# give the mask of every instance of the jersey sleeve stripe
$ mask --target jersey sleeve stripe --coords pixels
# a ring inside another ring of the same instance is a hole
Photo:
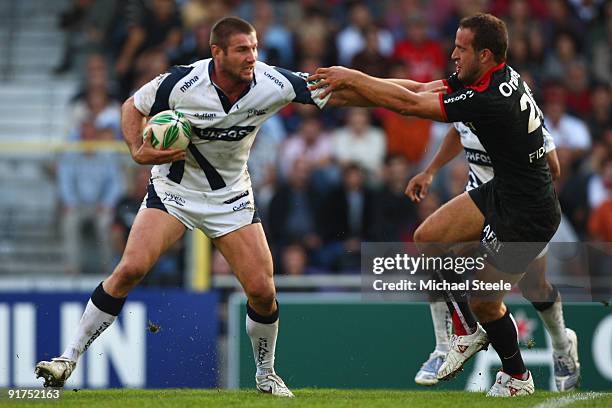
[[[312,98],[311,93],[307,86],[307,82],[302,78],[298,76],[294,73],[288,70],[283,68],[275,67],[274,69],[278,72],[282,74],[291,84],[297,96],[292,101],[304,104],[315,104]]]
[[[448,118],[444,104],[443,98],[443,94],[441,93],[439,93],[439,99],[442,115],[443,113],[443,118],[445,122],[448,122]]]
[[[160,112],[170,109],[169,102],[170,95],[174,87],[178,82],[192,71],[194,67],[190,66],[176,66],[171,68],[170,73],[161,83],[156,93],[155,100],[150,111],[149,116],[152,116]]]
[[[198,164],[203,170],[212,190],[217,190],[226,187],[226,184],[222,177],[212,165],[199,151],[192,143],[188,147],[189,150],[194,157]]]

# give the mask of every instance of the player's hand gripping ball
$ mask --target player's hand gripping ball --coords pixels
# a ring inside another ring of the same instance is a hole
[[[192,130],[191,125],[181,112],[171,110],[167,110],[158,113],[152,117],[147,124],[143,132],[143,138],[146,139],[150,134],[150,142],[153,148],[160,150],[171,149],[186,149],[192,137]]]

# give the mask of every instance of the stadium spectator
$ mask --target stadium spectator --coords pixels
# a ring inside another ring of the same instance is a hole
[[[87,90],[84,100],[78,100],[72,105],[71,117],[68,123],[71,128],[68,135],[68,139],[74,141],[79,140],[81,133],[81,125],[88,120],[93,120],[96,127],[108,129],[109,128],[113,130],[116,139],[121,138],[120,127],[120,117],[121,115],[119,103],[115,100],[110,99],[107,88],[92,87]]]
[[[567,35],[575,41],[583,35],[584,28],[580,21],[572,12],[572,10],[566,0],[548,0],[547,5],[548,10],[547,17],[542,24],[547,46],[552,47],[561,33]]]
[[[182,44],[172,60],[172,65],[187,65],[201,59],[210,58],[211,56],[210,47],[209,43],[211,26],[207,22],[203,21],[193,27],[190,34]]]
[[[282,25],[276,22],[274,6],[270,0],[257,0],[253,2],[254,13],[252,23],[258,31],[260,60],[264,61],[271,65],[290,67],[294,67],[293,43],[293,39],[290,31]]]
[[[605,198],[601,200],[601,202],[594,207],[588,221],[588,230],[589,234],[593,239],[604,242],[612,242],[612,156],[609,156],[602,165],[601,172],[601,182],[602,186],[605,190]]]
[[[376,213],[374,192],[369,188],[365,186],[365,176],[361,167],[356,163],[349,162],[344,166],[342,184],[335,188],[325,197],[319,210],[320,229],[323,244],[317,254],[318,264],[328,269],[342,271],[359,271],[361,242],[372,241],[374,237],[374,227],[373,223]]]
[[[75,95],[72,99],[72,103],[85,99],[87,92],[92,89],[105,90],[111,99],[118,101],[119,95],[119,90],[118,86],[110,76],[110,69],[106,57],[100,53],[93,53],[88,56],[85,67],[83,81]]]
[[[292,162],[292,167],[286,182],[279,185],[271,200],[268,212],[267,231],[269,235],[273,252],[277,260],[285,247],[291,243],[299,242],[310,251],[315,251],[321,246],[321,240],[318,230],[319,223],[317,219],[319,200],[319,195],[313,188],[310,181],[311,171],[311,164],[301,157]]]
[[[74,65],[81,71],[88,54],[103,51],[106,37],[112,25],[112,20],[115,10],[116,0],[73,0],[70,8],[60,15],[60,26],[65,32],[64,47],[59,65],[53,70],[57,74],[61,74],[70,70]]]
[[[571,64],[579,59],[579,53],[576,38],[567,32],[561,32],[555,37],[552,52],[549,53],[546,59],[544,69],[544,73],[546,77],[562,81],[568,76],[568,69]]]
[[[423,157],[430,142],[430,137],[432,121],[415,117],[402,115],[385,109],[376,108],[375,111],[381,122],[386,136],[386,146],[387,154],[400,154],[404,156],[410,164],[415,164],[420,162]],[[402,64],[397,64],[391,67],[389,77],[394,78],[407,78],[406,67]]]
[[[366,45],[365,34],[367,30],[375,28],[371,12],[366,4],[359,1],[355,1],[349,4],[349,25],[339,32],[336,38],[336,46],[338,50],[338,59],[341,64],[347,66],[351,64],[353,57],[364,49]],[[393,38],[390,32],[384,29],[378,29],[377,32],[380,52],[384,55],[390,55],[393,50]]]
[[[129,93],[131,94],[143,85],[157,76],[167,71],[169,67],[169,62],[166,53],[158,49],[153,49],[144,52],[137,57],[133,69],[133,79]]]
[[[289,174],[295,168],[295,162],[301,158],[311,171],[316,172],[325,172],[330,167],[332,158],[332,146],[329,135],[323,131],[321,120],[318,115],[312,115],[303,118],[298,133],[293,135],[286,139],[282,146],[279,161],[279,167],[282,177],[286,179],[290,178]]]
[[[592,110],[591,99],[587,67],[583,62],[576,61],[569,64],[567,71],[567,76],[565,81],[567,92],[566,100],[568,110],[574,114],[584,117]]]
[[[294,243],[286,246],[283,250],[281,257],[280,274],[288,276],[300,276],[306,274],[308,269],[313,269],[307,267],[308,263],[308,259],[307,252],[301,244],[297,243]]]
[[[336,64],[338,53],[334,40],[333,22],[329,18],[324,10],[315,6],[307,8],[304,12],[302,18],[296,22],[294,31],[295,35],[295,57],[296,65],[300,66],[303,60],[308,59],[320,60],[322,65],[332,64]]]
[[[387,77],[389,68],[392,64],[392,60],[381,52],[378,39],[378,30],[374,27],[370,27],[364,32],[365,44],[364,49],[353,56],[351,63],[352,67],[377,77]],[[311,73],[315,71],[307,71]]]
[[[332,133],[331,138],[333,154],[336,160],[342,165],[346,165],[352,162],[359,165],[366,173],[368,180],[376,180],[380,178],[380,171],[385,155],[385,134],[379,128],[372,126],[370,114],[368,110],[364,108],[351,108],[346,114],[346,126],[337,129]]]
[[[160,47],[167,53],[173,53],[177,51],[182,38],[182,25],[176,7],[175,0],[153,0],[150,4],[146,3],[141,13],[128,22],[128,34],[117,59],[115,66],[115,71],[120,80],[125,93],[131,89],[133,62],[142,52]]]
[[[81,230],[87,220],[93,223],[98,251],[96,259],[103,270],[95,272],[108,272],[112,267],[112,254],[110,238],[110,229],[112,221],[113,210],[123,190],[123,184],[120,165],[116,153],[93,150],[88,146],[84,146],[83,151],[69,152],[62,155],[58,165],[58,181],[61,201],[63,206],[63,214],[61,220],[67,265],[67,273],[72,274],[81,273],[84,260],[87,255],[84,245],[85,240]],[[80,139],[84,142],[92,142],[99,141],[101,137],[101,130],[97,128],[93,120],[86,120],[80,127]]]
[[[612,96],[610,92],[610,86],[606,84],[601,83],[596,85],[595,85],[591,92],[591,103],[592,109],[587,118],[587,121],[589,129],[593,142],[597,142],[602,140],[605,129],[612,126],[612,105],[611,100]]]
[[[386,157],[384,162],[383,175],[384,184],[378,193],[377,200],[377,212],[375,224],[375,233],[377,241],[391,242],[412,241],[411,229],[415,223],[416,217],[416,210],[415,205],[403,194],[411,174],[411,170],[407,160],[404,156],[397,154],[391,154]]]
[[[545,120],[546,125],[553,138],[558,150],[567,149],[571,152],[570,161],[571,165],[582,159],[587,152],[591,145],[591,140],[588,129],[585,123],[580,119],[567,113],[565,100],[566,98],[566,91],[564,87],[557,85],[552,85],[546,91],[544,108]]]
[[[191,29],[203,23],[211,24],[225,16],[230,14],[229,2],[222,0],[187,0],[182,2],[181,15],[183,26],[187,29]]]
[[[397,43],[393,52],[393,58],[403,63],[406,68],[406,77],[419,82],[428,82],[443,76],[446,63],[445,54],[441,46],[438,42],[428,38],[427,29],[427,24],[422,15],[415,15],[408,18],[406,30],[408,35],[406,39]]]
[[[591,46],[592,61],[591,62],[593,76],[596,80],[612,85],[612,69],[610,69],[612,62],[612,2],[608,1],[605,8],[605,18],[602,23],[594,30]]]

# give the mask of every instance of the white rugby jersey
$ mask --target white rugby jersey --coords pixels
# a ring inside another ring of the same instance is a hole
[[[307,74],[293,72],[257,61],[255,65],[254,78],[251,85],[232,106],[226,95],[210,79],[215,66],[213,59],[204,59],[190,65],[173,67],[168,73],[159,76],[139,89],[134,95],[135,106],[144,116],[152,116],[164,110],[172,109],[181,112],[193,125],[193,138],[187,150],[186,160],[154,166],[151,175],[165,177],[190,189],[205,191],[219,190],[228,186],[245,189],[251,185],[247,167],[249,153],[257,132],[265,120],[291,102],[314,104],[322,108],[329,98],[322,100],[317,97],[321,90],[310,91],[307,87]]]
[[[478,138],[471,130],[471,129],[462,122],[454,122],[453,125],[459,133],[461,142],[464,148],[465,155],[469,166],[469,177],[464,191],[469,191],[489,181],[494,177],[494,173],[490,157],[480,142]],[[556,148],[552,137],[545,127],[543,128],[544,146],[547,154]]]

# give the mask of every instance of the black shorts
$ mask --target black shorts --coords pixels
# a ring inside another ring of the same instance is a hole
[[[490,263],[498,269],[507,273],[518,274],[525,272],[526,267],[535,259],[551,239],[558,227],[561,214],[559,204],[554,190],[550,197],[543,197],[536,203],[531,200],[525,200],[521,203],[514,202],[503,198],[495,188],[495,178],[488,182],[468,192],[471,198],[486,218],[484,224],[480,239],[480,250]]]

